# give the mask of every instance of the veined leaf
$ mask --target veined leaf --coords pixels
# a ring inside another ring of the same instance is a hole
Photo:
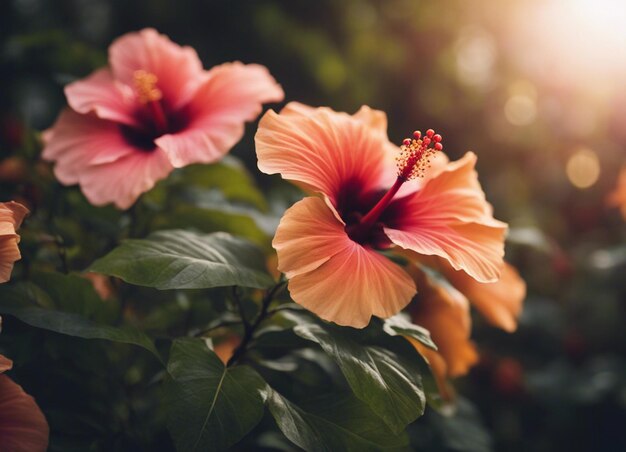
[[[178,450],[187,452],[200,451],[217,451],[226,450],[237,442],[245,435],[261,420],[264,410],[264,401],[261,391],[266,387],[266,383],[252,368],[242,365],[227,368],[212,351],[208,349],[204,341],[197,339],[180,339],[173,342],[167,368],[172,379],[166,385],[166,394],[168,406],[168,427]]]
[[[101,339],[140,346],[153,354],[161,361],[161,357],[150,338],[140,331],[131,327],[116,327],[108,325],[99,324],[75,312],[82,309],[87,312],[96,310],[88,307],[88,301],[95,299],[99,303],[103,303],[95,293],[90,294],[82,284],[90,286],[90,282],[76,276],[55,275],[54,279],[51,275],[46,279],[49,285],[56,280],[53,288],[46,292],[47,287],[41,288],[31,283],[24,283],[0,288],[0,313],[14,316],[28,325],[62,334],[88,339]],[[58,301],[57,296],[70,293],[69,288],[78,283],[82,290],[76,290],[77,294],[87,295],[82,299],[85,308],[74,305],[70,305],[67,300]],[[74,312],[66,312],[39,306],[69,306]]]
[[[201,234],[182,230],[171,230],[153,233],[147,239],[137,240],[128,240],[92,265],[89,270],[118,277],[129,283],[161,289],[200,289],[227,286],[239,286],[255,288],[267,288],[275,283],[265,268],[265,257],[261,250],[251,243],[224,233]]]
[[[319,400],[313,405],[309,404],[306,411],[298,407],[273,390],[268,388],[267,401],[269,409],[279,428],[288,439],[298,446],[307,451],[347,451],[361,452],[404,449],[408,444],[408,439],[406,435],[396,435],[373,413],[367,405],[351,395],[332,395]]]
[[[384,320],[383,328],[386,333],[392,336],[406,336],[411,337],[428,347],[436,351],[437,347],[432,340],[430,333],[427,329],[412,323],[406,315],[401,313]]]
[[[390,350],[375,346],[360,345],[340,329],[315,323],[307,323],[295,326],[294,331],[299,337],[318,343],[326,353],[336,361],[356,397],[364,402],[396,433],[401,432],[406,426],[423,414],[425,406],[425,398],[418,364],[406,360]]]

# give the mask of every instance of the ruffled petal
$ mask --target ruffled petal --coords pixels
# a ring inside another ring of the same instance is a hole
[[[66,185],[78,183],[81,175],[87,166],[114,162],[123,157],[136,153],[143,153],[145,152],[132,146],[125,139],[116,123],[100,119],[93,115],[80,115],[69,109],[62,112],[54,126],[44,134],[44,148],[41,156],[46,160],[56,162],[54,172],[60,182]]]
[[[408,303],[416,291],[413,281],[400,267],[383,256],[350,240],[344,230],[343,224],[337,220],[330,208],[320,198],[305,198],[294,205],[286,212],[278,228],[273,244],[277,251],[280,270],[291,276],[289,282],[289,290],[294,300],[323,319],[342,325],[362,328],[368,325],[372,315],[386,318],[396,314]]]
[[[49,428],[46,419],[33,398],[24,392],[22,388],[5,375],[0,375],[0,447],[2,451],[21,452],[43,452],[48,449]]]
[[[281,101],[284,96],[283,90],[264,66],[253,64],[245,65],[239,62],[223,64],[212,69],[208,73],[206,79],[198,89],[186,109],[186,113],[191,120],[188,126],[181,132],[162,136],[156,140],[156,144],[165,151],[174,167],[180,167],[193,163],[209,163],[218,160],[232,148],[243,136],[245,122],[254,120],[261,112],[263,103]]]
[[[479,282],[493,282],[498,279],[503,262],[504,248],[504,237],[507,229],[507,225],[494,219],[491,215],[492,208],[486,201],[477,179],[474,167],[476,159],[474,154],[468,153],[462,160],[448,164],[446,169],[430,179],[421,190],[393,202],[385,214],[385,233],[394,244],[424,255],[435,255],[447,259],[455,270],[463,270]]]
[[[18,246],[19,236],[15,235],[0,236],[0,284],[9,281],[15,262],[22,258]]]
[[[485,318],[489,323],[506,331],[511,332],[517,328],[517,319],[522,309],[522,304],[526,294],[526,284],[514,267],[505,262],[502,267],[500,277],[495,283],[480,283],[461,271],[456,271],[446,264],[442,264],[440,268],[445,277],[461,292],[468,298],[471,303]]]
[[[281,174],[283,178],[290,180],[311,191],[320,192],[328,196],[335,205],[341,189],[346,184],[358,185],[360,193],[376,191],[388,181],[387,165],[389,161],[391,145],[387,139],[383,129],[385,125],[384,114],[365,107],[354,116],[343,113],[338,113],[328,108],[311,109],[306,115],[300,105],[289,104],[279,115],[270,109],[261,120],[255,139],[259,169],[266,174]]]
[[[478,356],[474,344],[470,341],[471,329],[471,320],[468,300],[459,292],[450,286],[445,286],[434,281],[421,270],[416,267],[410,266],[409,271],[415,280],[419,291],[419,296],[409,309],[413,322],[428,329],[438,349],[437,353],[445,360],[445,372],[448,377],[455,377],[463,375],[477,362]]]
[[[79,183],[82,191],[92,204],[98,206],[113,203],[120,209],[129,209],[140,195],[148,191],[160,180],[166,177],[173,169],[167,157],[159,148],[158,149],[152,152],[136,152],[111,163],[99,165],[90,165],[85,167],[79,177]]]
[[[109,68],[104,68],[96,71],[87,78],[73,82],[65,87],[65,93],[69,104],[72,109],[79,113],[85,114],[93,112],[100,118],[122,123],[131,126],[136,126],[140,125],[134,116],[135,96],[131,88],[114,80]]]
[[[0,203],[0,235],[14,235],[19,228],[25,217],[29,212],[27,208],[21,204],[13,201],[4,203]]]
[[[177,110],[189,102],[202,80],[203,74],[202,65],[195,50],[189,46],[182,47],[172,42],[167,36],[160,34],[154,29],[148,28],[140,31],[126,34],[115,40],[109,48],[109,60],[114,78],[129,87],[134,87],[134,73],[138,70],[143,70],[157,76],[157,87],[163,94],[162,102],[171,110]]]

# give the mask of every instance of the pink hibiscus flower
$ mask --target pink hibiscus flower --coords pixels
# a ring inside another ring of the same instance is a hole
[[[278,256],[279,268],[289,279],[289,290],[294,300],[322,318],[336,323],[360,328],[368,324],[372,315],[384,318],[394,315],[410,302],[416,291],[415,282],[402,268],[379,251],[409,250],[413,254],[441,256],[456,270],[462,270],[478,282],[492,282],[498,280],[503,263],[505,224],[494,219],[474,170],[476,156],[469,152],[459,161],[448,163],[442,153],[441,137],[431,130],[423,137],[416,131],[414,139],[405,139],[400,149],[392,145],[386,138],[386,118],[384,113],[364,107],[353,116],[323,108],[314,109],[292,102],[279,114],[269,110],[261,120],[256,137],[259,170],[269,174],[279,173],[308,191],[320,193],[322,197],[306,197],[288,209],[281,221],[273,241]]]
[[[282,101],[284,93],[264,66],[236,62],[223,64],[205,72],[195,51],[189,47],[181,47],[150,28],[139,32],[126,34],[113,42],[109,49],[110,67],[98,70],[85,79],[69,84],[65,90],[70,108],[63,111],[54,126],[44,134],[43,159],[55,162],[55,176],[65,185],[79,184],[86,197],[95,205],[114,203],[120,209],[129,208],[141,194],[152,188],[157,181],[166,177],[173,169],[195,163],[210,163],[219,159],[243,137],[245,121],[254,120],[261,111],[263,103]]]
[[[9,281],[15,262],[21,258],[20,251],[18,245],[20,238],[17,232],[25,216],[29,213],[28,209],[19,203],[13,201],[5,203],[0,203],[0,284]]]
[[[48,450],[49,426],[43,414],[33,398],[24,392],[23,388],[1,373],[11,369],[12,362],[0,354],[0,450],[15,452],[42,452]]]

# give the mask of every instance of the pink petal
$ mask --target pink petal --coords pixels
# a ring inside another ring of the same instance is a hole
[[[62,112],[54,126],[45,133],[44,138],[45,145],[41,156],[46,160],[56,162],[54,170],[56,175],[60,182],[66,185],[76,184],[79,180],[80,176],[87,166],[113,162],[125,156],[144,151],[135,148],[126,141],[116,123],[100,119],[93,115],[80,115],[67,108]]]
[[[130,87],[114,81],[110,70],[107,68],[98,70],[85,79],[74,82],[65,87],[65,93],[70,107],[79,113],[94,113],[100,118],[122,123],[131,126],[140,126],[134,115],[135,104],[134,93]]]
[[[321,199],[311,197],[299,201],[286,212],[278,228],[273,244],[277,251],[280,270],[290,276],[289,291],[295,301],[324,319],[338,324],[360,328],[367,326],[372,315],[385,318],[396,314],[410,301],[416,291],[413,281],[400,267],[381,255],[350,240],[344,230],[343,224],[338,221],[329,207]]]
[[[253,64],[245,65],[239,62],[233,62],[215,67],[208,72],[205,80],[195,93],[186,110],[191,120],[189,125],[180,133],[165,135],[156,140],[157,145],[165,151],[175,167],[180,167],[193,163],[209,163],[218,160],[232,148],[243,136],[245,122],[254,120],[262,112],[262,103],[282,101],[284,93],[265,67]]]
[[[182,47],[172,42],[167,36],[160,34],[155,30],[148,28],[140,31],[126,34],[114,41],[109,48],[109,60],[114,78],[130,87],[134,87],[134,73],[138,70],[144,70],[157,76],[158,80],[157,85],[163,94],[163,101],[170,110],[177,110],[188,102],[194,94],[203,76],[202,65],[194,49],[186,46]]]
[[[280,173],[283,178],[294,181],[308,190],[321,192],[329,197],[335,205],[342,187],[347,183],[357,183],[362,193],[379,189],[386,175],[385,169],[391,155],[390,151],[393,147],[386,138],[384,129],[385,123],[383,114],[365,107],[354,116],[335,112],[327,108],[320,108],[307,110],[298,104],[290,104],[279,114],[269,110],[261,120],[255,137],[259,169],[266,174]]]
[[[173,169],[166,156],[160,149],[150,152],[135,152],[110,163],[98,165],[90,165],[85,167],[79,177],[79,181],[82,191],[92,204],[98,206],[110,203],[114,203],[119,209],[129,209],[140,195],[148,191],[160,180],[166,177]]]
[[[43,414],[32,397],[24,392],[22,388],[5,375],[0,375],[0,449],[4,451],[17,452],[45,452],[48,446],[49,430],[48,424]]]
[[[389,239],[397,245],[424,255],[436,255],[447,259],[455,270],[463,270],[479,282],[493,282],[498,279],[503,262],[504,248],[504,237],[507,226],[491,217],[491,207],[486,201],[474,171],[475,155],[469,152],[462,160],[452,163],[442,172],[428,181],[422,189],[397,201],[390,207],[388,225],[384,230]]]

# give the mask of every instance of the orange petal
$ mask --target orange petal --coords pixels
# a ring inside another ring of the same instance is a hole
[[[259,169],[266,174],[281,174],[283,178],[296,182],[307,190],[320,192],[326,195],[337,205],[337,197],[342,186],[347,183],[357,184],[362,193],[378,189],[388,175],[385,170],[390,157],[390,144],[387,139],[383,127],[387,124],[383,113],[364,107],[354,116],[336,112],[328,108],[311,109],[300,104],[288,104],[280,115],[270,110],[262,118],[255,138]]]
[[[21,225],[25,217],[29,212],[27,208],[21,204],[13,201],[4,203],[0,203],[0,235],[10,234],[15,234]]]
[[[0,355],[0,373],[2,373],[6,371],[11,369],[13,364],[11,360],[2,355]]]
[[[419,269],[413,266],[408,270],[415,279],[419,292],[419,296],[409,309],[413,322],[428,329],[438,349],[437,353],[442,357],[446,364],[446,372],[449,377],[454,377],[462,375],[468,372],[469,368],[477,362],[478,355],[474,346],[470,340],[471,328],[471,321],[468,301],[461,293],[449,286],[444,286],[434,281]]]
[[[617,186],[614,191],[609,194],[607,198],[607,203],[609,206],[616,207],[620,208],[623,217],[626,221],[626,165],[621,170],[618,180]]]
[[[526,284],[514,267],[505,262],[501,269],[501,275],[499,280],[493,283],[479,283],[464,272],[455,270],[443,262],[440,268],[445,277],[461,292],[467,297],[472,304],[486,319],[491,324],[509,332],[515,331],[517,324],[517,319],[522,309],[522,304],[526,294]]]
[[[324,319],[342,325],[360,328],[367,326],[372,315],[385,318],[396,314],[407,304],[415,293],[415,286],[412,280],[400,267],[381,255],[350,240],[344,230],[344,226],[322,199],[310,197],[299,201],[286,212],[278,228],[273,244],[277,251],[280,270],[290,278],[289,291],[295,301]]]
[[[448,367],[441,354],[425,346],[415,339],[407,336],[405,338],[409,341],[426,360],[429,365],[436,382],[440,394],[443,400],[448,401],[454,399],[455,394],[453,389],[448,380]]]
[[[233,355],[235,350],[241,342],[241,338],[235,335],[230,335],[221,340],[218,344],[214,346],[213,350],[220,360],[226,365],[230,359]]]
[[[43,414],[32,397],[24,392],[22,388],[5,375],[0,375],[0,449],[4,451],[19,452],[42,452],[47,450],[49,433],[48,424]]]

